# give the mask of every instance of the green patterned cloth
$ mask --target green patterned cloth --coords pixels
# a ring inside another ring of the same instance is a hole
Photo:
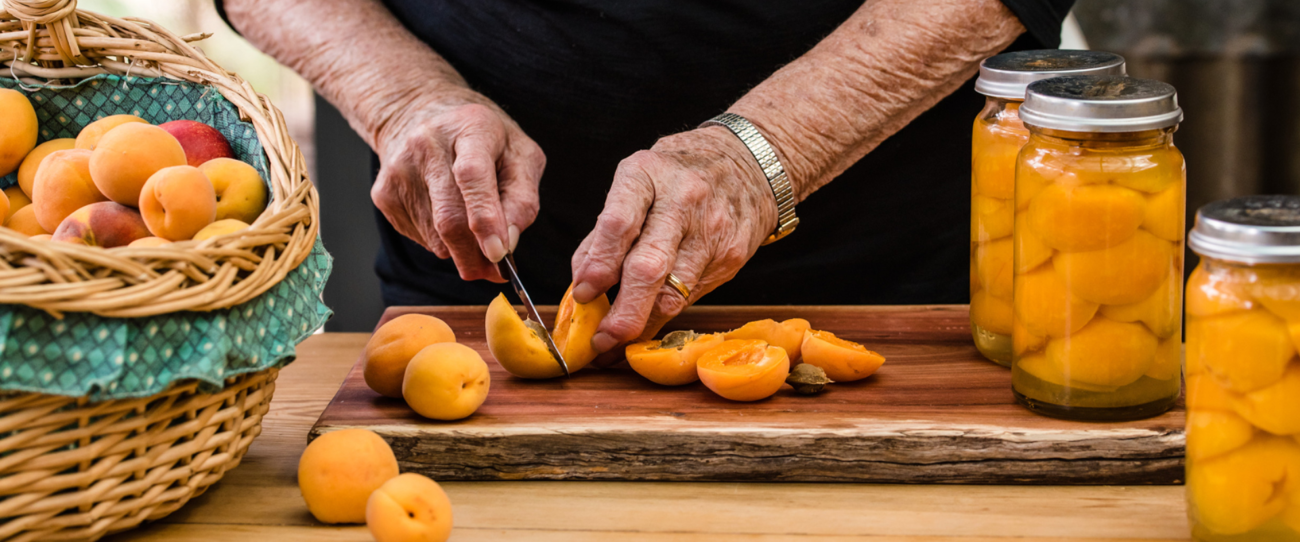
[[[102,400],[151,396],[182,380],[198,380],[205,391],[220,390],[225,378],[287,364],[294,359],[295,346],[321,326],[332,313],[320,299],[333,262],[318,239],[308,258],[270,291],[242,305],[212,312],[183,312],[144,318],[107,318],[87,313],[67,313],[62,320],[23,305],[0,305],[0,391],[37,392]],[[238,158],[253,165],[265,179],[269,177],[266,156],[251,124],[239,121],[237,109],[212,88],[180,82],[100,75],[70,87],[20,88],[16,80],[0,78],[0,87],[22,89],[35,105],[41,125],[39,141],[74,136],[87,124],[105,116],[124,113],[135,114],[155,124],[180,119],[200,120],[215,127],[229,139]],[[0,180],[0,186],[11,186],[16,180],[12,174]]]

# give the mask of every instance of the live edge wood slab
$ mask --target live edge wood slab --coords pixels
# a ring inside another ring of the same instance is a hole
[[[567,379],[529,381],[512,377],[497,365],[484,344],[484,307],[408,307],[387,310],[381,322],[411,311],[443,318],[456,332],[458,341],[479,351],[491,367],[491,390],[485,404],[471,418],[453,423],[422,419],[397,400],[383,398],[365,386],[359,361],[312,429],[309,439],[339,429],[359,427],[376,431],[392,445],[403,471],[421,472],[437,480],[863,481],[912,483],[1063,484],[1177,484],[1183,476],[1185,410],[1181,407],[1154,419],[1121,423],[1066,422],[1032,414],[1013,402],[1009,371],[981,358],[971,343],[966,306],[863,307],[691,307],[664,330],[727,331],[753,319],[805,317],[814,325],[883,353],[888,361],[874,377],[855,383],[835,384],[816,397],[797,396],[788,386],[769,400],[738,404],[718,397],[698,383],[676,388],[654,385],[626,367],[584,370]],[[550,323],[555,308],[542,307],[542,316]]]

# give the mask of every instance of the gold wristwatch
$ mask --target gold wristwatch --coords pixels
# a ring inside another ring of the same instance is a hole
[[[776,201],[778,213],[778,223],[776,229],[762,244],[767,245],[783,238],[793,232],[799,223],[799,219],[795,213],[795,199],[792,186],[783,165],[772,147],[766,139],[750,121],[739,115],[727,112],[719,115],[701,124],[700,127],[719,125],[727,128],[740,139],[757,161],[771,187]]]

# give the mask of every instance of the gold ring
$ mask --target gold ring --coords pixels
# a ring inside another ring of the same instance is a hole
[[[669,273],[666,278],[665,283],[679,293],[684,299],[689,301],[691,293],[690,289],[685,284],[683,281],[673,274]]]

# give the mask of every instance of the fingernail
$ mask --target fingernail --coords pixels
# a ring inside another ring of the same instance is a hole
[[[595,288],[589,284],[584,282],[580,282],[574,286],[572,294],[575,301],[579,303],[587,303],[594,299],[598,294]]]
[[[615,338],[603,332],[598,332],[591,340],[592,347],[599,353],[604,353],[614,348],[618,342]]]
[[[518,227],[512,224],[508,228],[509,244],[509,248],[510,252],[514,252],[517,246],[520,234],[520,231]]]
[[[505,256],[507,252],[501,240],[498,236],[494,235],[488,238],[483,244],[483,250],[485,255],[491,262],[496,263],[501,261]]]

